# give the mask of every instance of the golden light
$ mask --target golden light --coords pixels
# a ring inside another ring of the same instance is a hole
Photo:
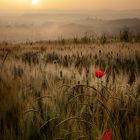
[[[39,0],[32,0],[32,4],[34,5],[38,5],[39,4]]]

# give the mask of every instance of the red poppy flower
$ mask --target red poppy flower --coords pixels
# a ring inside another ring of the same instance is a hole
[[[101,78],[106,75],[106,73],[99,70],[95,70],[95,74],[97,78]]]
[[[106,130],[103,134],[103,140],[111,140],[112,134],[111,130],[110,129]]]

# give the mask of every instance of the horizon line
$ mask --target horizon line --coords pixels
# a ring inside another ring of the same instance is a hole
[[[11,11],[140,11],[140,9],[0,9],[0,11],[4,11],[2,12],[8,11],[6,12]]]

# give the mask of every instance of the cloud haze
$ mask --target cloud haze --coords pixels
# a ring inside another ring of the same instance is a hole
[[[78,9],[90,9],[94,10],[99,9],[111,9],[115,10],[132,9],[140,9],[140,0],[82,0],[82,3],[81,0],[39,0],[39,1],[38,5],[32,5],[32,0],[0,0],[0,9],[8,10],[12,9],[16,10],[17,9],[66,9],[64,10],[69,9],[69,10]]]

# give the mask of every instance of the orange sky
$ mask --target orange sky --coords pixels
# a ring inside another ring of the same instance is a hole
[[[13,10],[24,9],[63,9],[61,10],[66,9],[70,10],[88,9],[92,10],[101,9],[110,9],[115,10],[132,9],[140,9],[140,0],[37,0],[39,1],[38,4],[33,4],[32,0],[0,0],[0,9],[3,10],[8,10],[15,9]]]

